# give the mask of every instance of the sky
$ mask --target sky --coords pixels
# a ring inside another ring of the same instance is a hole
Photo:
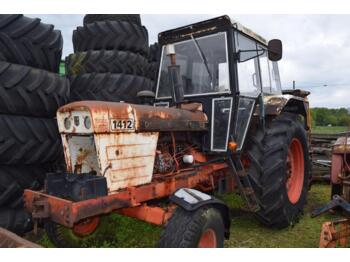
[[[336,108],[343,107],[350,108],[350,32],[349,28],[350,22],[350,15],[270,15],[264,14],[254,15],[233,14],[229,16],[267,39],[281,38],[283,45],[283,57],[279,64],[280,73],[283,89],[290,89],[294,80],[297,87],[311,92],[309,99],[312,107],[325,107]],[[220,14],[170,15],[149,14],[141,15],[142,23],[148,30],[150,43],[157,42],[157,33],[170,29],[218,16]],[[72,33],[75,28],[82,25],[84,15],[75,15],[71,14],[57,15],[52,14],[48,15],[27,15],[41,18],[44,23],[54,24],[56,29],[61,30],[64,40],[63,58],[73,52],[72,41]]]

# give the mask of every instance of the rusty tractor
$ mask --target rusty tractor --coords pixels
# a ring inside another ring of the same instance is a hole
[[[286,227],[297,222],[305,203],[310,177],[308,148],[310,123],[308,93],[301,90],[286,90],[282,92],[277,62],[282,58],[282,42],[276,39],[268,42],[262,37],[226,16],[216,18],[160,33],[159,40],[162,51],[155,94],[149,91],[137,93],[141,103],[135,104],[88,101],[74,102],[58,109],[57,118],[64,149],[67,171],[48,174],[43,192],[26,190],[24,194],[25,204],[37,223],[44,222],[49,237],[58,246],[79,246],[79,240],[91,236],[103,222],[102,215],[114,212],[165,227],[159,241],[159,247],[222,247],[230,232],[230,213],[225,203],[213,196],[213,192],[224,193],[239,192],[246,204],[245,208],[254,213],[264,225],[279,228]]]
[[[338,138],[332,147],[331,178],[331,196],[332,200],[326,205],[315,210],[311,215],[313,218],[329,211],[340,213],[346,218],[337,219],[323,223],[320,236],[319,247],[325,248],[344,247],[349,247],[350,227],[350,164],[350,138],[347,136]]]

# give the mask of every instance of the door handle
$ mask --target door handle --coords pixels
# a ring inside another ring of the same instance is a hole
[[[230,112],[231,109],[229,108],[222,108],[221,111],[223,114]]]

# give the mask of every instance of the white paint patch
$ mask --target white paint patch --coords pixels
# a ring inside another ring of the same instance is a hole
[[[104,173],[107,180],[108,187],[110,192],[116,191],[123,188],[150,183],[152,179],[155,154],[158,137],[158,132],[153,132],[151,133],[125,133],[103,134],[95,134],[95,140],[98,157],[100,164],[102,173]]]

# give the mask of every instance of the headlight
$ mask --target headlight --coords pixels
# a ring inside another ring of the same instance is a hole
[[[72,120],[68,117],[67,116],[64,120],[64,126],[68,131],[71,127],[71,123],[72,125],[71,121]]]
[[[84,119],[84,126],[88,129],[92,128],[91,127],[91,120],[89,116],[86,116]]]

